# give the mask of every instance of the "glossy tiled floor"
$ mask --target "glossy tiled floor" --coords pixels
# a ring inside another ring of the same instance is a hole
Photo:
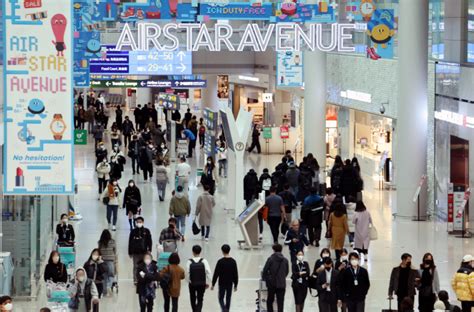
[[[395,193],[375,190],[369,178],[366,176],[366,190],[364,197],[379,232],[379,239],[371,244],[368,266],[372,285],[367,300],[366,311],[379,311],[388,305],[386,300],[389,275],[392,266],[397,265],[401,252],[411,252],[414,257],[413,263],[418,265],[423,254],[428,251],[432,252],[439,270],[442,289],[450,290],[450,280],[458,265],[463,254],[469,252],[474,253],[472,241],[459,239],[447,235],[445,223],[423,222],[418,223],[406,220],[393,220],[391,212]],[[232,311],[254,311],[260,269],[271,252],[269,227],[264,232],[264,246],[263,250],[246,251],[238,249],[236,241],[240,231],[232,219],[232,214],[226,212],[226,194],[233,190],[228,190],[226,181],[221,179],[216,196],[217,204],[209,243],[202,242],[200,238],[191,236],[190,226],[192,220],[188,220],[187,241],[179,246],[180,255],[183,262],[190,257],[192,244],[202,244],[203,254],[213,268],[220,255],[220,246],[224,243],[229,243],[232,247],[232,255],[237,261],[240,273],[240,282],[238,291],[233,298]],[[97,199],[97,185],[94,170],[95,161],[92,145],[76,147],[76,174],[79,185],[79,209],[85,220],[75,224],[78,246],[77,263],[82,264],[96,245],[102,230],[107,226],[104,207]],[[124,210],[119,210],[118,230],[113,234],[118,244],[119,254],[119,277],[120,293],[101,299],[101,311],[138,311],[138,300],[132,280],[132,264],[127,255],[127,249],[129,229]],[[157,240],[160,230],[166,226],[168,215],[169,194],[165,202],[158,201],[155,183],[144,182],[142,176],[131,176],[131,163],[127,163],[125,172],[120,184],[124,185],[133,177],[142,191],[144,223],[152,231],[154,240]],[[252,154],[246,158],[246,169],[254,168],[260,172],[266,167],[273,168],[281,156],[263,156]],[[36,311],[46,304],[45,296],[41,294],[37,301],[32,303],[16,303],[15,311]],[[204,302],[204,311],[219,311],[216,291],[206,291]],[[187,288],[184,280],[179,311],[191,311]],[[285,303],[286,311],[294,310],[293,295],[288,286]],[[193,183],[190,192],[193,210],[196,198],[202,190]],[[315,311],[317,306],[316,299],[308,297],[306,307],[306,311]],[[312,266],[320,249],[312,247],[307,256]],[[163,300],[160,293],[157,298],[154,311],[163,311]],[[198,154],[197,158],[191,160],[193,167],[203,158]]]

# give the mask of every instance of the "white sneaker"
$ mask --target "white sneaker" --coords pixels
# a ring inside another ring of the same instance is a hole
[[[263,235],[261,234],[259,234],[259,240],[262,240],[263,239]]]
[[[116,231],[116,226],[113,226],[112,229],[112,231]]]
[[[208,242],[209,242],[209,238],[205,238],[205,241]]]
[[[362,253],[360,253],[360,266],[363,266],[365,263],[365,255]]]

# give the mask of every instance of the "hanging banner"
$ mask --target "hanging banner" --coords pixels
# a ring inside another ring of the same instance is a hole
[[[5,138],[4,153],[4,194],[11,195],[72,194],[74,190],[73,161],[73,120],[72,57],[73,51],[72,28],[72,4],[70,0],[53,0],[31,1],[3,0],[2,5],[5,42],[4,56],[4,121]],[[20,57],[23,61],[15,61]]]
[[[293,52],[290,51],[286,52],[277,52],[277,86],[282,87],[299,87],[303,86],[303,52]]]
[[[235,2],[222,5],[207,3],[201,3],[199,9],[199,19],[203,21],[224,19],[229,20],[270,20],[273,15],[273,7],[272,3],[261,3],[258,5],[253,5],[247,2]]]
[[[393,37],[396,33],[395,24],[394,10],[390,9],[378,9],[370,16],[370,20],[367,24],[367,33],[370,37],[371,43],[367,50],[367,55],[373,60],[377,60],[381,58],[393,58],[394,54],[393,41]]]

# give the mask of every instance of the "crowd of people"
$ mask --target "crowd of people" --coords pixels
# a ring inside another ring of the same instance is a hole
[[[112,234],[117,230],[118,210],[124,207],[129,227],[128,254],[133,264],[133,279],[141,311],[153,311],[158,289],[162,290],[164,311],[179,311],[182,280],[187,282],[192,311],[202,311],[205,293],[218,285],[218,300],[222,311],[230,311],[232,293],[238,290],[239,276],[237,262],[230,256],[231,248],[227,243],[221,246],[222,257],[213,270],[203,256],[201,244],[192,245],[192,257],[182,263],[177,243],[186,241],[186,221],[193,217],[193,235],[200,235],[204,244],[209,241],[216,202],[214,195],[220,178],[227,178],[227,151],[225,139],[221,134],[216,147],[217,160],[207,156],[201,178],[202,190],[193,205],[189,198],[189,184],[193,170],[187,159],[193,155],[197,140],[203,148],[206,126],[188,109],[182,119],[179,111],[164,115],[176,121],[177,133],[188,142],[188,153],[180,157],[176,169],[176,182],[171,180],[166,132],[159,123],[158,114],[153,105],[138,105],[131,117],[118,106],[114,109],[99,95],[96,99],[92,94],[88,99],[88,109],[84,110],[84,100],[77,99],[77,129],[83,129],[88,122],[95,142],[96,169],[99,205],[105,205],[108,228],[103,230],[97,243],[82,266],[77,266],[70,275],[57,250],[52,251],[44,271],[44,281],[54,283],[69,283],[70,301],[68,305],[71,311],[92,311],[102,298],[118,290],[119,280],[117,274],[119,250]],[[303,311],[308,293],[317,292],[319,311],[366,311],[365,300],[370,288],[370,278],[366,268],[371,240],[376,239],[376,231],[372,217],[363,200],[364,183],[357,158],[343,160],[338,155],[329,174],[320,167],[315,156],[309,152],[298,165],[291,151],[287,151],[272,173],[266,167],[259,176],[255,169],[250,169],[243,180],[245,201],[248,206],[263,193],[265,204],[258,213],[260,240],[263,241],[264,222],[268,224],[272,239],[273,252],[264,264],[261,273],[267,292],[266,311],[273,312],[275,300],[278,311],[283,311],[288,277],[290,277],[296,312]],[[433,255],[426,252],[418,269],[411,264],[412,255],[403,253],[400,265],[392,269],[387,295],[392,300],[396,295],[398,311],[415,311],[415,297],[418,293],[418,309],[424,312],[436,310],[461,311],[461,309],[450,302],[447,292],[440,289],[438,273]],[[151,181],[155,178],[159,202],[165,201],[167,185],[172,184],[168,225],[156,236],[146,226],[142,212],[144,199],[136,181]],[[453,289],[462,305],[462,311],[470,311],[474,304],[474,257],[466,255],[452,282]],[[76,235],[67,215],[62,215],[56,230],[58,246],[74,246]],[[131,165],[133,177],[123,188],[121,178],[128,161]],[[256,148],[260,152],[258,127],[254,127],[249,152]],[[0,297],[0,311],[12,311],[12,298]],[[170,253],[165,266],[161,265],[153,253]],[[307,248],[318,248],[319,259],[310,259]],[[288,249],[289,259],[282,253],[286,245]],[[110,149],[105,141],[105,132],[110,140]],[[158,250],[153,250],[153,242],[158,242]],[[330,186],[326,185],[326,174],[330,179]],[[209,253],[206,257],[217,256]]]

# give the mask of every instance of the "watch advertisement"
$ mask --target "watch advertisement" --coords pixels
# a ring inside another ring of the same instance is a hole
[[[4,129],[5,135],[4,158],[4,194],[11,195],[72,194],[74,189],[73,164],[73,121],[72,56],[73,52],[72,19],[72,0],[48,0],[30,1],[4,0],[2,4],[4,32],[4,69],[3,73],[4,93]],[[22,61],[17,60],[21,57]]]

